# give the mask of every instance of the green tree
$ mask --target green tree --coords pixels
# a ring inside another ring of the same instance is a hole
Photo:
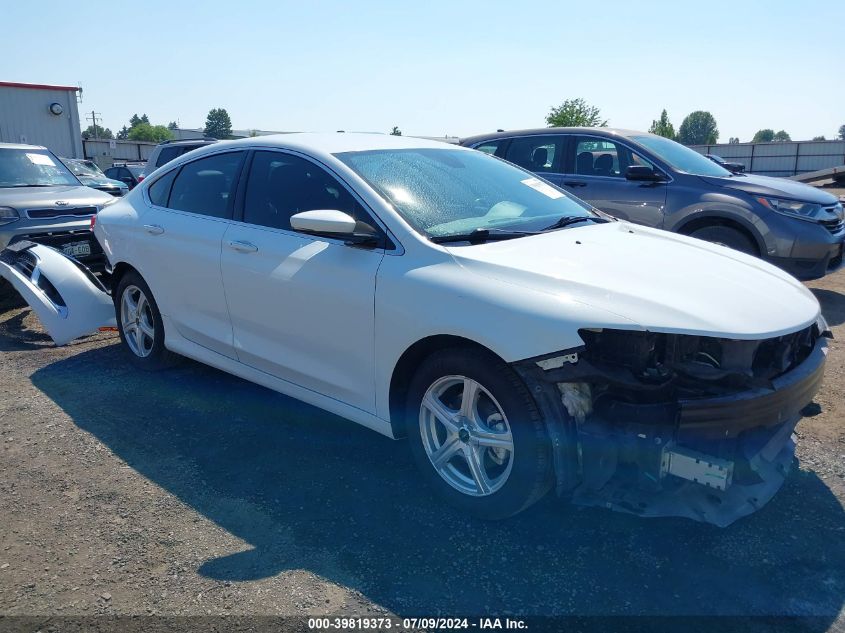
[[[666,109],[663,109],[659,120],[654,120],[648,132],[655,134],[671,139],[675,139],[676,136],[674,127],[668,117]]]
[[[790,136],[785,130],[781,130],[774,134],[773,139],[775,141],[792,141]]]
[[[826,139],[824,135],[820,135],[822,136],[816,136],[812,138],[812,141],[826,141]]]
[[[607,121],[602,119],[599,108],[588,104],[581,98],[567,99],[560,106],[552,107],[546,118],[546,122],[549,127],[603,127],[607,125]]]
[[[129,131],[130,131],[128,127],[124,125],[121,130],[117,133],[116,138],[119,140],[126,140],[128,139]]]
[[[114,135],[110,129],[99,126],[90,125],[87,129],[82,132],[82,137],[87,140],[92,138],[97,139],[113,139]]]
[[[390,133],[390,135],[398,136],[402,136],[402,132],[401,131],[397,126],[393,126],[392,130]]]
[[[171,121],[167,126],[169,130],[173,131],[178,129],[178,123],[175,121]]]
[[[129,130],[128,135],[128,140],[138,141],[142,141],[159,143],[163,141],[173,139],[173,134],[165,125],[157,125],[153,126],[148,123],[140,122]]]
[[[737,137],[730,137],[729,140],[729,144],[736,144],[740,143],[740,139]]]
[[[150,124],[148,116],[144,113],[140,118],[136,112],[130,119],[130,129],[131,129],[142,123]]]
[[[840,126],[838,131],[838,135],[841,140],[845,140],[845,125],[841,125],[843,126]]]
[[[765,143],[774,141],[775,134],[774,130],[766,128],[768,129],[762,129],[757,131],[752,139],[752,143]]]
[[[677,140],[686,145],[692,145],[715,144],[718,140],[719,133],[716,121],[712,114],[706,111],[696,111],[691,113],[683,120],[678,132]]]
[[[230,137],[232,132],[232,127],[231,120],[227,111],[223,108],[216,108],[209,111],[204,129],[204,133],[209,136],[219,139],[225,139]]]

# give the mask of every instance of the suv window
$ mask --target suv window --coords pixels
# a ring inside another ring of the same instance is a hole
[[[229,218],[236,179],[243,157],[242,151],[217,154],[190,162],[183,166],[174,180],[167,207],[173,209],[191,212],[219,218]]]
[[[302,211],[326,209],[343,211],[360,220],[368,221],[368,218],[361,218],[363,211],[349,192],[333,177],[324,170],[303,158],[279,152],[256,151],[252,162],[246,188],[244,204],[244,222],[279,229],[291,230],[290,217]]]
[[[578,136],[574,145],[574,173],[579,175],[613,177],[624,178],[627,167],[631,165],[643,165],[655,168],[652,163],[640,155],[633,152],[625,146],[608,139],[585,136]]]
[[[155,164],[157,168],[173,160],[185,152],[184,147],[176,146],[163,147],[160,152]]]
[[[496,153],[504,141],[500,139],[498,140],[488,141],[474,147],[474,149],[478,150],[491,155],[496,155]]]
[[[544,136],[517,137],[512,139],[507,151],[506,160],[531,171],[540,173],[547,172],[560,172],[560,161],[563,143],[563,137],[559,135],[548,135]]]

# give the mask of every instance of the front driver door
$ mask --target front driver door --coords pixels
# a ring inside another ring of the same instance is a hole
[[[562,179],[562,186],[575,195],[610,215],[639,224],[659,228],[663,225],[666,196],[666,182],[629,181],[625,177],[626,168],[631,165],[647,165],[654,169],[654,165],[622,143],[602,137],[577,135],[569,142],[565,173]]]
[[[341,210],[371,224],[359,201],[339,181],[320,166],[300,156],[280,151],[256,151],[250,164],[241,209],[242,221],[233,223],[224,236],[221,262],[225,291],[233,326],[235,351],[241,363],[370,412],[375,412],[374,379],[374,306],[376,275],[385,251],[348,246],[342,240],[305,235],[291,230],[290,216],[303,211],[321,209]]]

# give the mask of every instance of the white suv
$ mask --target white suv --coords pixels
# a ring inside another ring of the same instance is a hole
[[[116,324],[129,358],[142,369],[162,369],[181,354],[315,405],[391,437],[407,437],[422,474],[448,501],[486,518],[507,517],[525,508],[552,488],[576,501],[649,515],[680,515],[724,525],[764,505],[782,484],[793,457],[792,431],[821,383],[828,331],[814,296],[794,278],[757,258],[692,238],[613,220],[528,172],[475,150],[404,137],[348,134],[294,134],[215,143],[165,165],[114,205],[98,213],[95,229],[114,275],[112,298],[71,261],[47,247],[23,244],[0,254],[0,273],[20,290],[59,345],[103,325]]]

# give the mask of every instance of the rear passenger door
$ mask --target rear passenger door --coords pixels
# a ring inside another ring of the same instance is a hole
[[[619,140],[588,135],[570,135],[561,185],[574,195],[588,202],[597,208],[618,218],[653,227],[662,227],[666,200],[666,182],[628,181],[624,175],[629,165],[645,165],[655,168],[653,164]]]
[[[511,138],[505,150],[504,156],[508,161],[526,169],[555,184],[560,185],[562,178],[562,157],[564,153],[565,136],[558,134],[538,135]]]
[[[128,257],[130,261],[137,262],[155,297],[167,327],[173,325],[182,337],[228,357],[234,358],[232,329],[224,294],[220,266],[221,244],[223,236],[231,222],[235,190],[246,151],[230,151],[216,153],[187,163],[158,177],[148,190],[147,208],[138,227],[137,252]]]

